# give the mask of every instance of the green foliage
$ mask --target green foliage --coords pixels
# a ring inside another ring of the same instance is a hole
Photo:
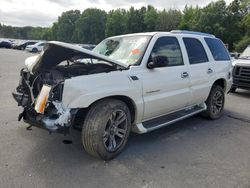
[[[81,15],[80,11],[78,10],[69,10],[71,11],[64,12],[58,19],[57,26],[58,28],[56,33],[57,37],[57,41],[58,40],[66,42],[75,42],[75,38],[73,35],[74,30],[76,25],[76,23],[79,19]]]
[[[239,41],[242,37],[242,33],[244,33],[243,29],[241,25],[241,21],[243,14],[242,15],[242,10],[240,0],[234,0],[227,8],[227,15],[225,19],[226,20],[224,26],[225,27],[227,31],[227,35],[226,35],[224,40],[227,41],[227,42],[231,48],[231,50],[235,41]]]
[[[122,9],[116,9],[118,10],[113,10],[108,13],[107,18],[106,26],[105,30],[106,36],[113,36],[117,35],[124,34],[126,30],[126,23],[127,15],[126,10]]]
[[[243,52],[243,51],[250,43],[250,36],[244,36],[243,39],[240,40],[235,46],[235,50],[238,52]]]
[[[126,28],[126,33],[136,33],[145,31],[145,26],[143,21],[144,19],[145,8],[142,7],[140,10],[134,9],[134,7],[131,7],[127,13]]]
[[[107,16],[106,12],[98,9],[86,9],[81,15],[81,16],[77,21],[74,33],[74,37],[79,40],[78,41],[78,42],[85,43],[97,43],[101,41],[101,40],[105,38],[105,34],[106,16]]]
[[[158,19],[158,14],[157,10],[152,6],[150,4],[147,8],[147,9],[143,16],[144,16],[144,19],[145,31],[154,31],[156,28],[156,22],[157,24],[156,20]]]
[[[199,7],[185,6],[185,8],[184,8],[181,21],[180,26],[181,29],[188,30],[199,31],[200,29],[199,25],[198,24],[201,14],[202,11],[201,10]]]
[[[230,4],[233,4],[235,8],[235,6],[237,6],[236,11],[234,11],[237,17],[235,21],[235,24],[239,27],[235,27],[234,29],[234,33],[238,33],[239,37],[234,39],[236,40],[234,42],[234,47],[236,51],[241,52],[250,44],[250,4],[249,0],[235,0]],[[234,4],[238,3],[237,4],[237,5]]]
[[[160,11],[150,5],[136,9],[132,6],[129,10],[121,9],[112,10],[107,13],[99,9],[92,8],[84,10],[82,13],[78,10],[71,10],[63,13],[59,16],[57,21],[53,23],[52,27],[47,28],[37,27],[13,27],[0,24],[0,37],[25,39],[52,40],[56,40],[73,43],[97,43],[106,37],[123,34],[130,33],[157,31],[169,31],[177,29],[181,29],[205,32],[213,34],[217,37],[222,39],[224,43],[229,44],[230,50],[237,50],[241,51],[244,47],[250,43],[250,4],[249,0],[233,0],[228,6],[224,0],[217,0],[202,8],[201,7],[185,6],[183,11],[171,9],[167,10],[164,9]]]
[[[225,25],[226,21],[226,16],[227,14],[226,9],[226,5],[225,1],[221,0],[218,0],[220,1],[210,3],[208,6],[204,7],[201,13],[200,18],[198,21],[199,29],[201,31],[211,33],[225,41],[226,37],[225,38],[226,29]]]
[[[163,11],[159,12],[159,14],[156,23],[156,30],[159,31],[169,31],[174,30],[178,28],[181,22],[182,14],[181,12],[177,10],[173,10],[171,9],[167,11],[164,9]]]
[[[244,27],[246,31],[246,35],[250,36],[250,14],[247,14],[247,15],[243,17],[242,22],[242,27]]]

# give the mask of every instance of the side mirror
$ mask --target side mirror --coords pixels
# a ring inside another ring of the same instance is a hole
[[[168,65],[168,58],[165,56],[155,56],[153,57],[151,56],[147,65],[147,68],[151,69],[160,67],[164,67]]]

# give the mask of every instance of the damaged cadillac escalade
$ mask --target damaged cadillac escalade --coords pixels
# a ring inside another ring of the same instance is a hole
[[[26,59],[26,67],[21,70],[19,85],[12,94],[19,106],[23,106],[23,111],[19,116],[19,120],[23,119],[27,123],[55,132],[66,134],[73,128],[80,128],[82,132],[82,142],[85,149],[91,155],[107,160],[114,158],[122,151],[126,144],[131,130],[138,133],[146,133],[199,113],[211,119],[219,119],[223,113],[225,94],[231,86],[232,78],[232,67],[229,54],[222,42],[214,36],[206,33],[183,31],[173,31],[171,32],[158,32],[131,34],[107,38],[99,44],[91,51],[72,45],[60,42],[48,42],[41,53],[37,56]]]

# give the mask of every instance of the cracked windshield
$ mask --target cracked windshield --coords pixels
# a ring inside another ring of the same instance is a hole
[[[146,47],[149,41],[150,37],[151,36],[131,36],[127,37],[120,37],[110,38],[103,41],[98,45],[96,47],[93,51],[100,54],[107,56],[112,59],[119,61],[127,65],[134,65],[138,64],[140,59],[144,53]]]

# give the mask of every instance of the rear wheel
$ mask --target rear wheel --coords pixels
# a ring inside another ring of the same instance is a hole
[[[120,100],[112,99],[105,99],[98,102],[92,106],[87,115],[85,119],[82,131],[82,139],[83,145],[87,153],[93,156],[106,160],[110,160],[117,156],[121,152],[125,146],[130,132],[131,126],[131,116],[128,108],[126,104]]]
[[[216,119],[220,118],[223,114],[224,104],[225,100],[225,96],[224,91],[221,86],[217,85],[214,85],[211,90],[209,96],[207,100],[206,99],[207,110],[201,113],[202,116],[212,119]]]

